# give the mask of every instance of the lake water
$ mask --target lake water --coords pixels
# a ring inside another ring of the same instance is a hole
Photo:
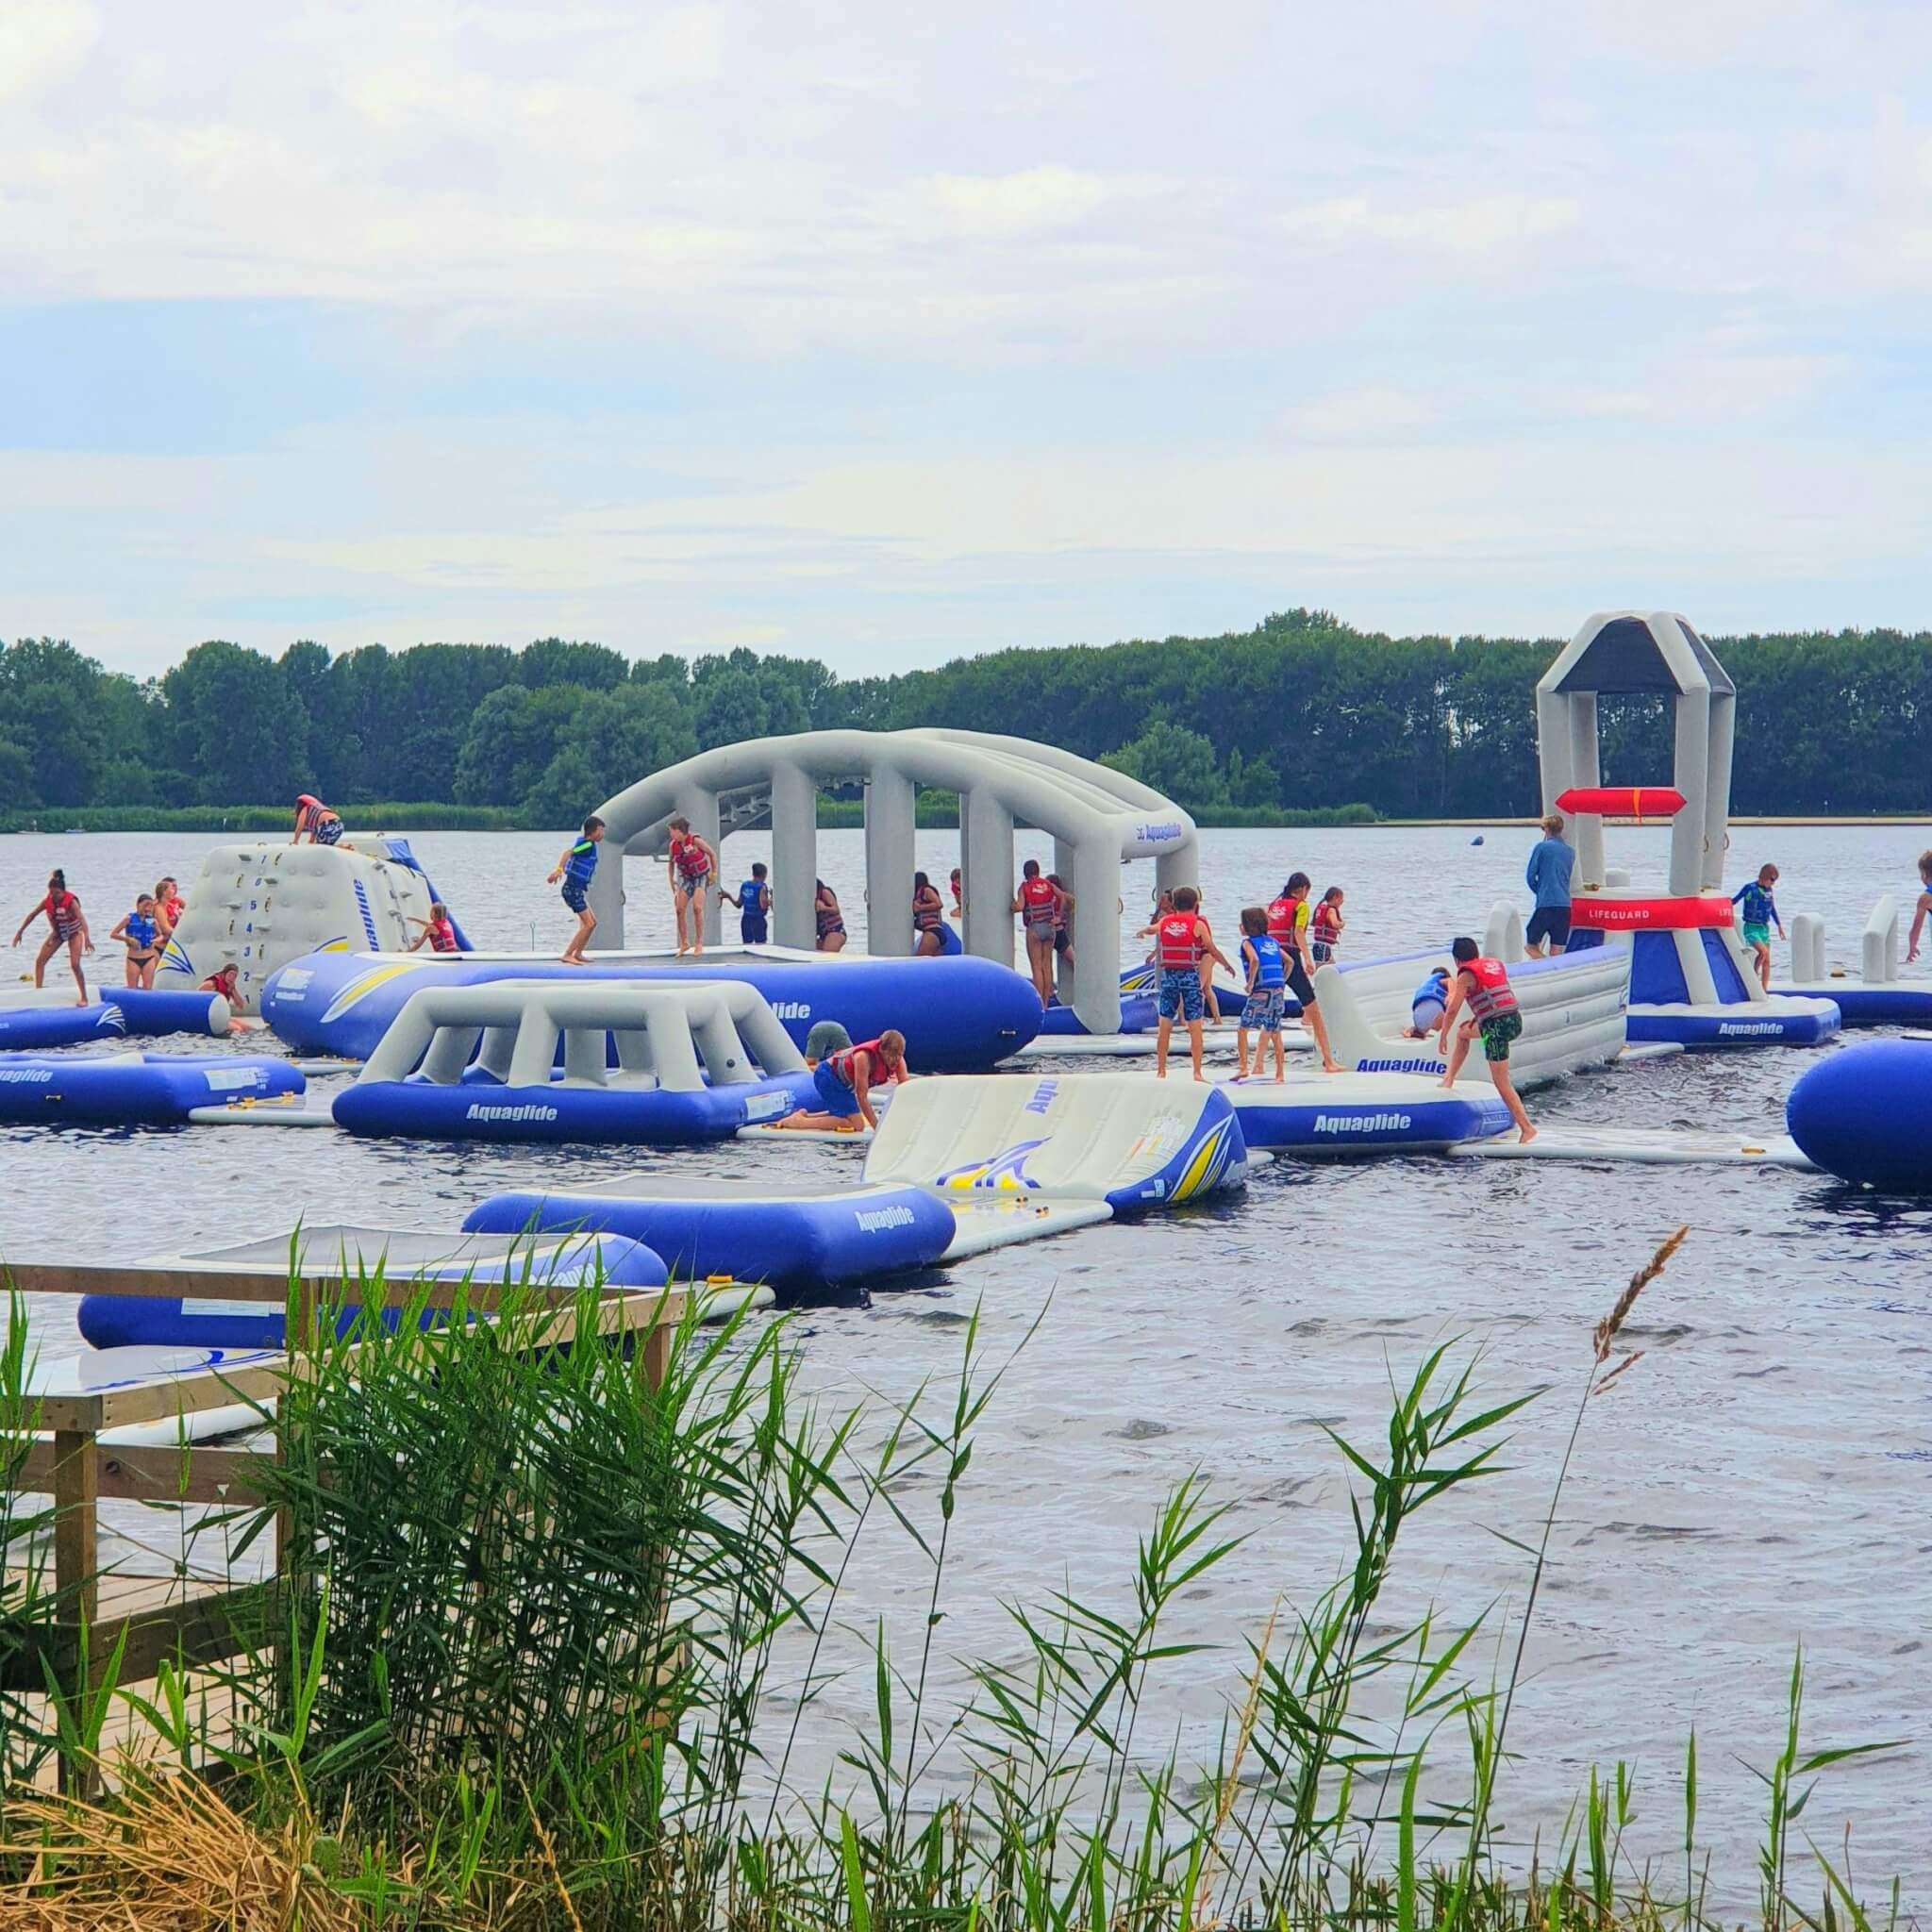
[[[1010,1353],[1047,1307],[987,1416],[955,1524],[945,1655],[1018,1657],[1000,1602],[1073,1587],[1116,1606],[1129,1602],[1135,1541],[1172,1485],[1201,1471],[1247,1541],[1182,1608],[1176,1633],[1221,1648],[1174,1667],[1160,1709],[1202,1753],[1273,1604],[1307,1604],[1352,1547],[1345,1481],[1323,1422],[1374,1448],[1385,1425],[1389,1386],[1441,1339],[1482,1353],[1481,1380],[1497,1397],[1549,1386],[1519,1422],[1505,1474],[1423,1515],[1398,1550],[1390,1620],[1430,1604],[1462,1620],[1496,1601],[1494,1629],[1512,1642],[1527,1562],[1491,1531],[1535,1539],[1599,1317],[1658,1239],[1683,1222],[1691,1236],[1624,1333],[1644,1357],[1591,1405],[1557,1524],[1498,1806],[1512,1840],[1552,1839],[1592,1758],[1637,1760],[1639,1850],[1671,1855],[1685,1734],[1698,1730],[1703,1835],[1722,1850],[1721,1898],[1752,1896],[1760,1787],[1737,1759],[1767,1766],[1778,1743],[1792,1648],[1806,1647],[1809,1733],[1818,1745],[1912,1737],[1899,1756],[1830,1773],[1803,1822],[1826,1839],[1847,1816],[1860,1876],[1899,1871],[1921,1905],[1932,1881],[1925,1680],[1932,1546],[1932,1205],[1874,1201],[1800,1172],[1393,1160],[1322,1167],[1274,1163],[1240,1193],[1183,1216],[1093,1229],[974,1261],[915,1288],[808,1311],[796,1324],[808,1384],[829,1402],[896,1401],[956,1366],[965,1317],[979,1304],[990,1357]],[[309,1134],[0,1130],[0,1256],[117,1260],[327,1219],[446,1228],[489,1192],[627,1167],[803,1179],[853,1172],[853,1149],[758,1143],[671,1156],[425,1146]],[[1200,870],[1216,924],[1297,867],[1347,889],[1348,952],[1390,950],[1480,926],[1498,896],[1522,902],[1523,829],[1443,829],[1206,833]],[[1784,1096],[1811,1057],[1777,1050],[1670,1060],[1573,1080],[1530,1101],[1546,1119],[1778,1129]],[[1858,930],[1880,891],[1909,895],[1924,828],[1739,828],[1733,885],[1769,858],[1782,866],[1781,909],[1824,914],[1831,958],[1856,960]],[[559,943],[569,920],[544,881],[558,838],[423,833],[413,843],[477,944]],[[0,905],[18,918],[61,862],[101,935],[162,869],[191,881],[209,838],[96,836],[0,839]],[[926,1574],[897,1535],[874,1529],[848,1577],[844,1621],[866,1634],[879,1615],[908,1655],[924,1616]],[[872,1694],[869,1668],[829,1691],[809,1724],[818,1773]],[[820,866],[862,930],[862,835],[823,833]],[[669,939],[661,874],[632,863],[632,942]],[[1668,834],[1612,830],[1611,859],[1660,885]],[[921,834],[919,861],[940,877],[957,861],[956,834]],[[1151,865],[1130,874],[1124,924],[1139,923]],[[766,843],[741,834],[725,854],[733,877]],[[52,1318],[42,1345],[73,1345]]]

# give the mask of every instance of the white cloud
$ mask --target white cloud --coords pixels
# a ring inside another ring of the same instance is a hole
[[[93,8],[80,0],[9,0],[0,10],[0,102],[17,102],[64,80],[80,67],[98,35],[99,25]]]
[[[1061,227],[1079,221],[1095,210],[1108,198],[1107,185],[1099,178],[1055,163],[996,176],[946,175],[932,177],[923,185],[931,203],[958,229],[968,233],[1007,236]]]
[[[1485,255],[1543,239],[1574,225],[1582,218],[1584,204],[1580,198],[1506,192],[1473,195],[1458,200],[1403,206],[1378,202],[1366,195],[1341,196],[1291,210],[1281,218],[1290,234],[1335,246],[1359,242],[1430,247],[1463,256]]]

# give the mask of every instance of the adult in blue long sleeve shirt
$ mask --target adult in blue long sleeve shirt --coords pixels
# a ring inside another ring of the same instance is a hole
[[[1541,822],[1545,836],[1533,847],[1526,865],[1525,881],[1535,895],[1535,908],[1525,933],[1525,952],[1529,957],[1541,958],[1546,941],[1553,952],[1563,951],[1570,938],[1572,916],[1572,879],[1575,858],[1574,849],[1561,839],[1565,820],[1554,812]]]

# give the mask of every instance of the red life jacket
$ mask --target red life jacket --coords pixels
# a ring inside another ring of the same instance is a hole
[[[1038,929],[1051,929],[1056,923],[1058,892],[1050,880],[1041,874],[1023,880],[1019,890],[1024,923],[1026,926]]]
[[[1170,913],[1157,924],[1158,961],[1164,970],[1197,970],[1202,957],[1198,936],[1199,917],[1194,911]]]
[[[847,1086],[856,1090],[855,1062],[858,1056],[861,1053],[871,1055],[874,1068],[884,1064],[878,1039],[873,1039],[834,1053],[827,1058],[834,1074]]]
[[[1458,971],[1473,982],[1467,996],[1467,1003],[1473,1017],[1479,1023],[1517,1010],[1518,1003],[1503,962],[1487,956],[1460,963]]]
[[[1291,944],[1295,937],[1300,908],[1303,903],[1287,897],[1277,897],[1270,902],[1266,909],[1268,934],[1288,945]]]
[[[456,953],[458,948],[452,922],[445,919],[431,922],[428,928],[430,945],[434,953]]]
[[[70,930],[78,924],[78,908],[77,898],[71,889],[57,895],[50,891],[43,902],[50,924],[58,934]]]
[[[673,835],[670,841],[670,858],[681,874],[688,879],[705,876],[710,870],[710,860],[695,834],[683,837]]]

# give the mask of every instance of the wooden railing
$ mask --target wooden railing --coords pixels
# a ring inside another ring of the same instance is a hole
[[[288,1555],[286,1523],[276,1524],[275,1574],[266,1580],[208,1584],[187,1576],[140,1577],[100,1568],[100,1510],[104,1500],[229,1509],[261,1500],[250,1482],[265,1458],[262,1450],[195,1444],[141,1446],[101,1441],[103,1434],[247,1404],[269,1405],[308,1370],[300,1354],[135,1381],[125,1387],[32,1396],[24,1457],[16,1438],[6,1459],[16,1491],[53,1499],[53,1591],[50,1613],[29,1612],[19,1646],[0,1660],[0,1690],[44,1692],[47,1662],[69,1697],[83,1698],[119,1645],[118,1681],[137,1684],[156,1677],[164,1659],[187,1669],[234,1657],[269,1630]],[[385,1307],[446,1309],[460,1298],[474,1314],[490,1314],[511,1293],[522,1305],[550,1305],[529,1330],[533,1346],[568,1342],[576,1336],[578,1289],[534,1282],[507,1289],[495,1283],[361,1278],[342,1274],[209,1273],[166,1268],[14,1264],[0,1276],[23,1293],[157,1297],[207,1296],[290,1307],[296,1334],[312,1335],[317,1308],[382,1296]],[[661,1386],[688,1298],[680,1290],[612,1290],[598,1299],[596,1327],[602,1335],[640,1335],[645,1373],[653,1387]],[[62,1765],[69,1781],[92,1782],[93,1768]],[[339,1359],[354,1372],[355,1347]]]

